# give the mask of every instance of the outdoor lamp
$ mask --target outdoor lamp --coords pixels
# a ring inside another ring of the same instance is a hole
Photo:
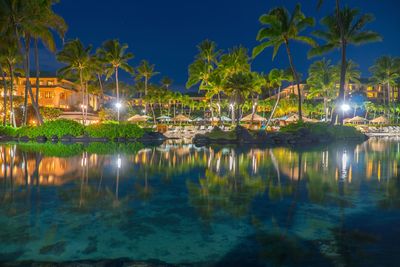
[[[117,162],[117,167],[118,169],[121,168],[122,164],[122,161],[120,157],[118,155]]]
[[[341,108],[344,113],[345,112],[349,111],[350,110],[350,106],[348,104],[344,103],[341,105]]]

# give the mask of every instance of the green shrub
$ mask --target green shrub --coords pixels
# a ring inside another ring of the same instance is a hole
[[[232,140],[236,140],[237,138],[235,130],[229,131],[223,131],[218,127],[214,127],[212,131],[206,134],[207,137],[214,140],[217,139]]]
[[[9,126],[0,126],[0,136],[16,136],[17,132],[17,128],[16,128]]]
[[[114,122],[104,122],[106,123],[94,124],[90,125],[86,127],[86,133],[91,137],[95,137],[99,138],[104,137],[111,139],[114,139],[118,137],[131,138],[138,138],[142,137],[145,131],[136,124],[122,123],[119,124]]]
[[[17,136],[27,136],[30,138],[36,138],[40,136],[44,136],[50,139],[52,136],[56,136],[60,138],[65,135],[80,136],[84,135],[84,126],[76,121],[64,119],[58,119],[60,120],[48,121],[42,125],[38,126],[23,126],[17,130]]]
[[[350,126],[335,125],[331,125],[327,123],[308,123],[301,122],[297,123],[293,123],[281,128],[281,132],[296,132],[303,128],[309,129],[312,134],[319,135],[325,135],[335,140],[339,140],[347,138],[358,138],[363,139],[364,135],[354,127]]]

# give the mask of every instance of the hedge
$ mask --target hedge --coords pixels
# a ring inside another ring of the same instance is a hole
[[[336,125],[331,125],[327,123],[309,123],[299,122],[297,123],[293,123],[281,128],[281,132],[296,132],[303,128],[309,129],[313,134],[320,135],[325,135],[337,140],[349,138],[358,138],[363,139],[364,135],[354,127],[350,126]]]
[[[47,138],[51,138],[56,135],[59,139],[60,138],[65,135],[80,136],[84,135],[85,131],[85,127],[81,124],[75,121],[71,120],[63,119],[48,121],[42,125],[38,126],[24,126],[17,129],[17,135],[21,137],[26,136],[30,138],[36,138],[40,136],[44,136]]]
[[[110,139],[114,139],[118,137],[129,138],[138,138],[142,137],[145,131],[136,124],[122,123],[119,124],[111,122],[105,122],[107,123],[93,124],[86,127],[86,134],[91,137],[105,137]]]
[[[12,136],[12,137],[16,136],[17,132],[17,129],[19,128],[15,128],[10,126],[0,126],[0,136]]]
[[[65,135],[69,135],[77,137],[86,135],[90,137],[101,138],[105,137],[112,140],[118,137],[123,138],[139,138],[143,136],[146,131],[137,125],[123,122],[119,123],[110,121],[102,123],[90,125],[86,127],[76,121],[64,119],[60,119],[58,120],[48,121],[39,126],[24,126],[19,128],[15,128],[8,126],[0,126],[0,136],[22,137],[26,136],[32,139],[43,136],[49,139],[56,135],[59,139]]]

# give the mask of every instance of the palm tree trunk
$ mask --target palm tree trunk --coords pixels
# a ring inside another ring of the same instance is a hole
[[[40,113],[39,107],[35,99],[35,97],[33,93],[30,81],[30,37],[28,34],[25,38],[25,89],[24,104],[24,108],[23,125],[27,125],[28,109],[28,97],[30,97],[31,98],[32,106],[35,112],[37,120],[39,125],[43,124],[43,120]]]
[[[116,88],[117,106],[118,104],[117,108],[118,123],[120,119],[120,108],[119,104],[120,106],[119,93],[119,88],[118,71],[118,67],[115,67],[115,72]]]
[[[325,121],[326,123],[328,120],[328,110],[327,103],[327,99],[328,98],[324,97],[324,107]]]
[[[342,101],[343,103],[345,100],[344,90],[345,86],[345,81],[347,65],[346,54],[346,43],[343,39],[342,41],[341,50],[341,66],[340,81],[339,94],[338,98],[338,102]],[[343,118],[342,114],[335,109],[335,111],[334,112],[338,114],[339,122],[339,124],[343,125]]]
[[[270,122],[272,119],[278,105],[280,99],[280,95],[281,87],[280,85],[278,89],[278,94],[277,99],[274,105],[273,110],[272,110],[269,118],[266,125],[266,129],[267,129],[270,123]]]
[[[302,98],[301,91],[299,83],[300,83],[299,78],[294,66],[292,57],[288,41],[285,42],[286,48],[286,49],[290,65],[293,75],[296,81],[297,86],[298,100],[298,110],[299,120],[301,123],[302,119]]]
[[[151,109],[153,117],[153,121],[155,125],[156,123],[156,118],[153,105],[151,102],[150,105],[149,105]]]
[[[83,80],[83,76],[82,69],[80,69],[80,83],[82,95],[82,121],[84,125],[86,125],[85,110],[85,92]]]
[[[40,80],[39,82],[40,76],[40,70],[39,61],[38,44],[38,39],[36,38],[34,39],[35,53],[34,51],[35,59],[36,77],[36,103],[39,104],[39,94]]]
[[[101,80],[101,75],[99,74],[97,74],[97,78],[99,83],[100,91],[100,105],[98,106],[102,107],[104,102],[104,91],[103,84]]]
[[[25,74],[25,86],[23,112],[23,119],[22,124],[25,125],[27,124],[27,118],[28,108],[27,110],[28,102],[28,88],[30,84],[30,39],[29,35],[25,37],[25,62],[24,66]]]
[[[16,127],[15,114],[13,106],[13,100],[14,82],[14,69],[12,65],[12,64],[9,63],[10,79],[10,124],[14,126],[12,127]]]
[[[3,84],[3,118],[3,126],[6,126],[7,112],[7,82],[5,77],[5,73],[3,69],[1,64],[0,63],[1,78],[2,76]]]

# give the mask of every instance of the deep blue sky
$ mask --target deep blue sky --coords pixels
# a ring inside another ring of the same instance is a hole
[[[160,72],[156,80],[165,75],[171,77],[177,87],[182,88],[187,78],[187,67],[192,61],[197,52],[196,45],[206,38],[216,41],[220,49],[225,49],[242,44],[251,50],[257,44],[255,37],[260,26],[257,18],[274,6],[284,5],[291,10],[298,1],[292,0],[173,0],[166,1],[162,0],[145,1],[133,0],[80,0],[62,0],[55,7],[56,12],[63,16],[70,27],[65,39],[80,38],[86,45],[91,44],[97,48],[106,39],[117,38],[122,42],[128,43],[130,51],[136,55],[131,65],[136,66],[141,59],[146,59],[156,65],[156,70]],[[348,52],[349,57],[359,64],[364,76],[368,75],[368,67],[373,64],[376,57],[384,54],[396,56],[400,56],[400,0],[342,0],[343,4],[360,8],[363,13],[372,12],[377,19],[367,28],[378,31],[385,38],[383,42],[365,45],[358,47],[351,47]],[[271,61],[272,50],[268,49],[253,62],[253,70],[268,72],[272,67],[284,68],[288,66],[286,54],[282,48],[275,61]],[[333,10],[334,6],[334,0],[326,0],[322,9],[318,11],[316,7],[317,0],[302,0],[302,7],[304,12],[319,19]],[[306,55],[308,47],[299,43],[292,43],[295,64],[301,73],[306,74],[309,64],[316,59],[308,60]],[[51,55],[42,52],[43,69],[54,70],[57,65]],[[339,59],[337,51],[325,57],[331,58],[336,63]],[[129,80],[128,76],[124,76],[125,81]]]

